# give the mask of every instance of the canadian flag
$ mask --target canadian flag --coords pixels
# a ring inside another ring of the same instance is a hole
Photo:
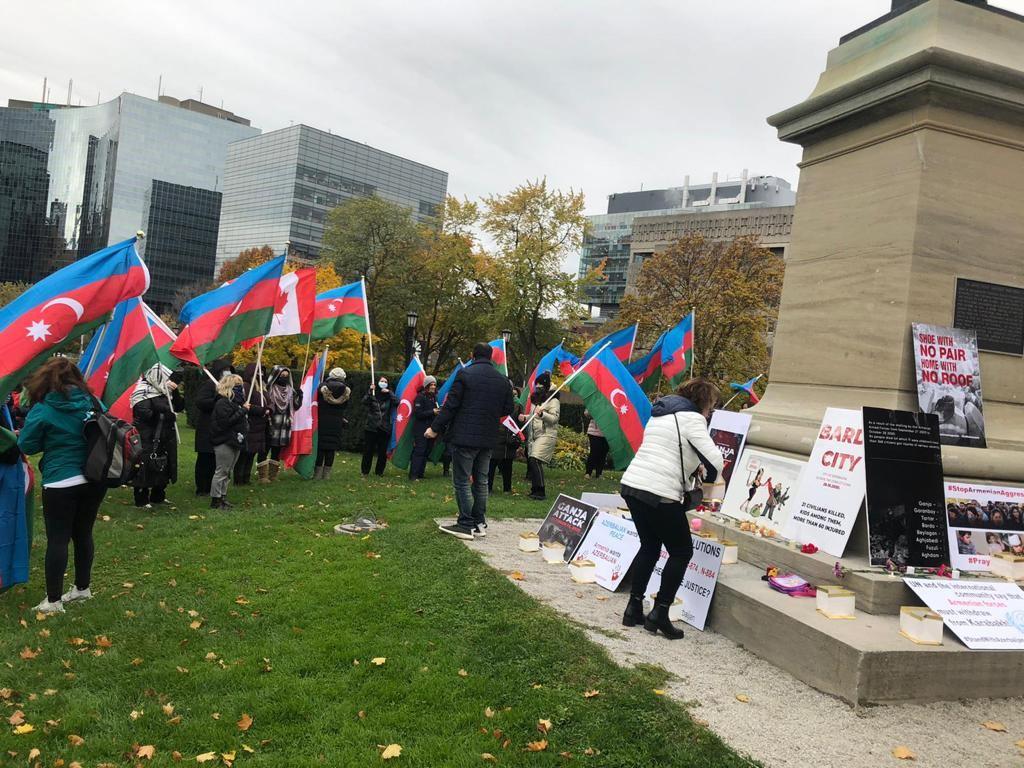
[[[523,432],[511,415],[505,416],[501,423],[504,426],[511,432],[518,437],[520,441],[525,441],[525,436]]]
[[[267,338],[311,333],[316,302],[316,268],[305,268],[282,275],[279,285],[284,302],[275,313]]]

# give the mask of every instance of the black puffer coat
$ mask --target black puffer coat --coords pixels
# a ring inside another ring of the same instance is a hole
[[[522,440],[503,424],[499,422],[497,430],[497,436],[494,445],[492,457],[495,460],[514,459],[520,447],[524,445],[526,440]],[[522,406],[514,402],[511,416],[521,428],[517,417],[523,412]]]
[[[436,394],[421,391],[416,397],[413,405],[412,422],[411,426],[413,433],[414,440],[422,438],[423,434],[430,426],[436,416],[435,411],[437,407],[437,401]]]
[[[244,437],[248,431],[245,408],[226,397],[217,396],[210,421],[210,439],[212,446],[228,445],[238,448],[242,447],[237,439],[237,433],[242,433],[244,442]]]
[[[262,382],[258,381],[252,385],[253,379],[256,373],[256,365],[251,363],[246,368],[243,374],[243,383],[247,396],[252,386],[252,392],[248,417],[248,430],[246,444],[243,448],[245,452],[253,454],[263,453],[267,451],[269,422],[271,411],[265,395],[262,390]]]
[[[367,411],[365,430],[372,432],[390,432],[391,428],[392,412],[399,402],[399,398],[389,390],[385,392],[377,388],[376,393],[368,392],[363,399],[363,403],[366,407]]]
[[[441,410],[432,425],[434,431],[440,433],[443,429],[448,428],[446,439],[451,445],[471,448],[491,448],[494,444],[496,426],[501,418],[512,413],[513,407],[512,389],[508,380],[487,359],[475,359],[473,363],[459,371]]]
[[[341,379],[327,379],[318,390],[318,448],[322,451],[336,451],[342,449],[342,437],[346,421],[345,417],[351,393],[351,389]]]
[[[155,454],[167,456],[167,478],[171,484],[177,481],[177,452],[176,413],[183,410],[184,402],[179,390],[174,389],[169,400],[164,396],[153,397],[141,401],[132,408],[134,426],[138,429],[145,457]],[[146,487],[147,482],[144,471],[134,484],[139,487]]]
[[[216,386],[210,378],[204,375],[197,388],[195,398],[197,413],[195,427],[195,450],[199,453],[213,453],[213,444],[210,439],[210,420],[217,397]],[[213,362],[210,366],[210,371],[214,378],[219,380],[223,372],[231,368],[230,362],[225,359],[220,359]]]

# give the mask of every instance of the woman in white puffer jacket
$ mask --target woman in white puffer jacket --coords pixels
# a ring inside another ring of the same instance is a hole
[[[724,463],[721,453],[709,435],[708,420],[719,399],[718,389],[705,379],[691,379],[678,388],[677,394],[661,398],[652,406],[652,414],[645,428],[642,444],[622,477],[621,493],[629,509],[641,543],[640,551],[634,561],[631,594],[623,618],[624,626],[635,626],[643,621],[644,628],[653,633],[660,631],[670,639],[683,638],[684,632],[673,625],[668,617],[668,610],[681,584],[693,552],[692,540],[686,515],[686,493],[705,481],[714,482]],[[669,555],[653,610],[645,617],[643,611],[644,592],[659,557],[663,544]]]

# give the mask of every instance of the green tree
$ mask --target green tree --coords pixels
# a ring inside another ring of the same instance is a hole
[[[31,287],[29,284],[17,282],[0,282],[0,307],[5,307],[20,296]]]
[[[258,247],[253,247],[240,252],[239,256],[225,262],[217,274],[216,284],[220,285],[228,281],[235,279],[248,270],[266,263],[277,256],[269,245]]]
[[[719,383],[746,379],[759,373],[765,373],[768,365],[767,330],[777,316],[784,269],[783,259],[761,246],[755,238],[739,238],[729,242],[710,241],[700,235],[690,235],[671,244],[645,261],[640,270],[635,289],[624,297],[616,323],[617,327],[639,322],[638,348],[649,347],[660,333],[692,309],[696,310],[694,364],[695,372]]]
[[[551,190],[545,179],[524,183],[506,194],[485,197],[481,222],[482,230],[493,244],[493,252],[479,252],[477,289],[487,303],[491,317],[497,326],[512,329],[515,338],[510,350],[514,371],[523,372],[546,350],[560,341],[565,329],[579,321],[583,313],[579,300],[579,284],[575,276],[563,270],[566,257],[579,251],[586,224],[583,192]]]

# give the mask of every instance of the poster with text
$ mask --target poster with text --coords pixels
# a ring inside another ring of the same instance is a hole
[[[695,537],[693,543],[693,555],[676,596],[682,601],[682,617],[685,622],[697,629],[703,631],[724,555],[724,547],[721,542]],[[663,548],[647,587],[645,594],[650,595],[660,592],[662,572],[668,558],[668,552]]]
[[[640,549],[640,541],[633,521],[603,511],[599,511],[577,550],[574,558],[592,560],[596,566],[596,581],[602,588],[615,592]]]
[[[930,609],[942,617],[946,626],[971,650],[1024,650],[1024,591],[1014,583],[935,579],[904,578],[905,582]]]
[[[984,448],[986,444],[983,411],[980,365],[976,332],[915,323],[912,328],[918,391],[919,410],[938,416],[941,443]]]
[[[751,415],[747,413],[716,410],[712,415],[709,426],[710,436],[721,452],[724,459],[724,466],[720,480],[727,486],[732,475],[735,463],[742,454],[744,445],[751,421]]]
[[[566,562],[572,559],[577,548],[597,512],[597,508],[580,500],[560,493],[537,533],[541,544],[552,542],[564,544]]]
[[[741,520],[754,521],[781,533],[787,525],[792,509],[795,505],[794,497],[799,486],[801,474],[805,467],[805,462],[747,448],[735,468],[721,510],[722,514]]]
[[[989,571],[991,556],[1001,553],[1024,554],[1024,487],[980,485],[948,481],[944,484],[949,548],[953,568],[968,571]]]
[[[918,567],[935,567],[949,563],[941,451],[937,416],[931,414],[863,407],[866,503],[871,565],[885,566],[890,559],[894,564]]]
[[[591,492],[583,492],[581,496],[582,501],[595,507],[600,511],[605,511],[613,513],[626,514],[627,506],[622,496],[618,494],[614,494]]]
[[[783,533],[784,537],[802,543],[814,543],[820,550],[837,557],[842,556],[864,498],[864,449],[862,412],[828,407],[796,493],[793,512]]]

